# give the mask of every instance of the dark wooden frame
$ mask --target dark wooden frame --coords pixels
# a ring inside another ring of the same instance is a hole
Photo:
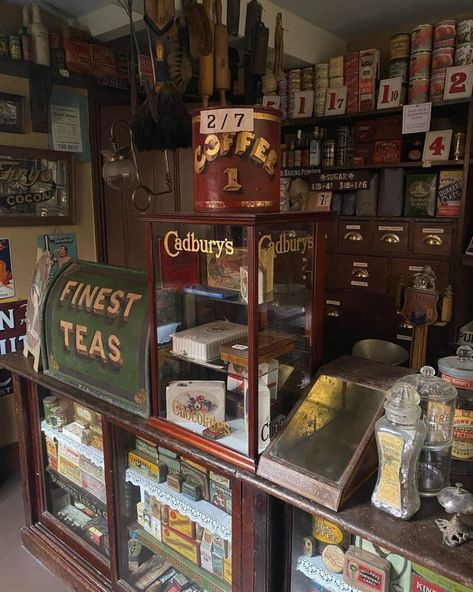
[[[16,105],[18,114],[18,118],[17,122],[14,126],[10,126],[6,124],[0,123],[0,133],[15,133],[20,134],[24,133],[24,127],[25,97],[22,95],[13,94],[9,93],[0,93],[0,102],[5,101],[14,102]]]
[[[56,225],[70,225],[76,223],[75,183],[74,170],[74,159],[71,153],[29,148],[24,148],[9,146],[0,146],[0,156],[5,155],[12,156],[15,158],[26,158],[45,159],[58,161],[62,160],[66,162],[67,166],[67,178],[68,206],[68,214],[64,216],[36,216],[28,214],[6,215],[0,215],[0,225],[7,226],[33,226]]]
[[[175,436],[184,442],[247,470],[256,471],[258,455],[258,403],[257,390],[258,346],[257,342],[259,307],[257,302],[258,268],[258,255],[256,234],[258,227],[268,226],[276,228],[299,223],[312,223],[314,227],[314,243],[312,263],[312,284],[311,309],[308,314],[310,326],[306,328],[310,349],[310,359],[307,378],[310,379],[322,357],[322,340],[316,338],[323,333],[324,255],[325,235],[323,231],[323,221],[327,219],[327,214],[311,212],[299,212],[279,214],[158,214],[145,216],[147,238],[149,294],[155,294],[157,257],[154,251],[153,236],[153,225],[160,222],[167,223],[219,226],[238,226],[247,229],[249,291],[248,292],[248,344],[249,350],[248,363],[249,403],[248,410],[248,455],[228,448],[218,441],[212,441],[161,418],[160,395],[158,391],[158,348],[156,339],[151,339],[151,361],[152,417],[148,420],[149,424],[164,433]],[[151,336],[157,335],[157,314],[155,297],[150,297]]]

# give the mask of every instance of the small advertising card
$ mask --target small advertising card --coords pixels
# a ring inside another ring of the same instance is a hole
[[[50,278],[65,264],[72,260],[78,260],[76,233],[56,233],[52,234],[39,235],[37,238],[37,246],[40,248],[50,252],[52,267],[51,265]]]
[[[11,243],[9,239],[0,238],[0,300],[11,298],[15,295],[15,291],[11,251]]]

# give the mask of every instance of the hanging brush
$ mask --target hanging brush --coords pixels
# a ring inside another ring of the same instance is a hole
[[[212,52],[212,30],[209,17],[203,5],[195,0],[182,0],[183,8],[189,33],[190,45],[190,52],[192,57],[196,59],[208,55]]]
[[[282,24],[282,13],[278,12],[276,19],[276,24],[275,28],[274,41],[275,55],[273,69],[273,75],[277,83],[285,78],[283,62],[284,58],[284,30]]]
[[[169,80],[164,55],[164,46],[159,40],[156,44],[156,64],[154,60],[150,30],[151,27],[147,26],[148,45],[152,64],[154,87],[150,88],[149,84],[144,83],[147,98],[140,108],[137,115],[132,123],[135,143],[138,149],[142,151],[159,150],[173,150],[190,147],[192,135],[191,120],[189,113],[181,98],[175,85]]]

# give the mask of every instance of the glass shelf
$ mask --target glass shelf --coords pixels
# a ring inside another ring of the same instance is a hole
[[[61,431],[48,424],[44,419],[41,423],[41,430],[47,437],[52,438],[86,457],[92,462],[98,466],[104,469],[104,456],[102,451],[92,446],[77,442],[69,437]]]
[[[296,569],[302,573],[317,584],[332,592],[357,592],[359,590],[345,583],[342,575],[330,572],[324,567],[321,556],[309,557],[303,555],[298,558],[297,562]]]

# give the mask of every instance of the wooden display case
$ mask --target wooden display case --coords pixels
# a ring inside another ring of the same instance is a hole
[[[323,263],[324,233],[322,229],[324,214],[304,213],[300,214],[181,214],[152,215],[146,218],[149,260],[148,271],[151,299],[152,334],[158,337],[151,342],[152,416],[148,422],[150,426],[248,470],[255,470],[257,460],[289,410],[308,385],[322,355],[322,306],[324,275]]]

